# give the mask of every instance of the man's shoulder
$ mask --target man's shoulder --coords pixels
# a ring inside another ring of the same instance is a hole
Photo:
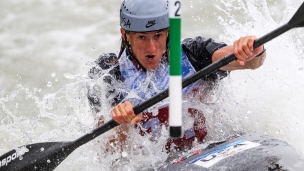
[[[193,38],[186,38],[182,40],[182,44],[185,46],[192,46],[203,45],[207,46],[209,44],[215,44],[219,46],[225,46],[227,45],[223,42],[216,41],[216,40],[212,38],[208,38],[200,36],[197,36]]]
[[[198,71],[204,68],[212,63],[212,56],[215,51],[225,46],[226,46],[226,44],[222,42],[218,42],[211,38],[207,38],[199,36],[198,36],[194,38],[187,38],[182,41],[182,46],[183,50],[191,64],[195,69],[197,71]],[[211,80],[214,80],[219,77],[216,75],[223,75],[224,78],[227,74],[227,72],[224,72],[220,70],[218,70],[218,71],[209,75],[205,78],[203,79],[208,80],[211,78]]]
[[[96,61],[95,61],[98,66],[102,69],[109,69],[112,65],[113,67],[113,65],[117,59],[117,55],[114,53],[108,53],[100,55]]]
[[[106,53],[101,55],[94,61],[94,62],[92,67],[88,73],[90,78],[100,77],[100,75],[104,69],[105,70],[112,68],[116,70],[116,69],[118,66],[116,62],[117,58],[117,55],[114,53]]]

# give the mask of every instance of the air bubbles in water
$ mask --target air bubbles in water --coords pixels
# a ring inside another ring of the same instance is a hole
[[[52,85],[52,84],[49,80],[47,83],[47,87],[51,87]]]
[[[52,77],[55,77],[56,75],[55,71],[54,73],[51,74]]]
[[[34,88],[33,90],[35,95],[36,92],[41,92],[42,90],[43,89]]]
[[[188,2],[190,3],[190,8],[194,8],[193,7],[192,1]]]
[[[128,156],[127,152],[123,151],[125,152],[122,152],[122,157],[127,157]]]
[[[259,121],[256,121],[256,126],[258,129],[259,125]]]
[[[247,114],[252,114],[252,110],[248,109],[250,110],[247,110]]]

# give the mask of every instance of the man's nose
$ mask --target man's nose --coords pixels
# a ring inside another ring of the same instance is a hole
[[[150,39],[148,43],[147,50],[147,51],[152,53],[156,51],[156,44],[155,46],[156,42],[152,39]]]

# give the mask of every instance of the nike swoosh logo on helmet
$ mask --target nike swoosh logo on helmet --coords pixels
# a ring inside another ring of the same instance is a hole
[[[157,25],[156,20],[150,20],[152,21],[148,21],[147,25],[146,23],[146,28],[148,28],[154,26],[156,23]]]

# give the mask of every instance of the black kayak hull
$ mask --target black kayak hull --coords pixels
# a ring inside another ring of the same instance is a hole
[[[157,169],[160,171],[198,171],[196,170],[203,171],[304,171],[304,157],[300,154],[291,146],[285,142],[268,135],[252,134],[244,134],[242,135],[234,136],[224,141],[212,144],[206,148],[202,149],[198,148],[194,148],[187,156],[183,156],[172,162],[165,164]]]

